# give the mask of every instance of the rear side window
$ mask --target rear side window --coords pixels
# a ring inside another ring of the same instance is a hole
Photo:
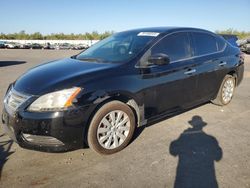
[[[195,56],[199,56],[208,54],[217,52],[217,42],[215,37],[209,34],[203,33],[192,33],[193,38],[194,50],[195,48],[194,54]]]
[[[164,38],[154,46],[151,50],[151,52],[152,54],[163,53],[169,56],[171,62],[172,61],[176,61],[187,58],[191,57],[190,46],[189,37],[187,33],[175,33],[177,34],[172,34]]]
[[[224,50],[224,49],[226,45],[226,44],[225,40],[221,37],[217,37],[216,39],[217,41],[217,45],[218,51],[220,51]]]

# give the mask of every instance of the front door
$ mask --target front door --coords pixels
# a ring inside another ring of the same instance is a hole
[[[166,36],[150,49],[146,54],[149,56],[154,54],[163,53],[169,56],[170,60],[170,64],[164,65],[156,65],[150,66],[142,71],[141,72],[140,78],[143,84],[146,86],[144,98],[146,116],[152,116],[179,110],[192,103],[196,100],[197,96],[197,84],[196,63],[192,59],[192,52],[190,46],[189,34],[185,32],[180,32]]]

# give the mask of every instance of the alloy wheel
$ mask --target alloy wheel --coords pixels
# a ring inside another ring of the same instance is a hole
[[[224,83],[222,90],[222,98],[223,102],[227,104],[228,103],[230,102],[233,96],[235,85],[235,80],[232,78],[228,78]]]
[[[128,116],[124,111],[118,110],[114,110],[105,115],[100,122],[97,129],[97,138],[99,143],[103,148],[108,149],[114,149],[118,147],[125,141],[129,134],[130,128],[130,124],[131,124],[130,120]]]

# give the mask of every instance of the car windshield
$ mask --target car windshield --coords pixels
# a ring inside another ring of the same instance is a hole
[[[156,37],[159,33],[153,32],[121,32],[123,33],[118,33],[111,36],[103,40],[102,40],[83,52],[76,56],[75,58],[81,60],[108,62],[120,62],[127,61],[135,57],[140,51],[144,49],[149,42]]]

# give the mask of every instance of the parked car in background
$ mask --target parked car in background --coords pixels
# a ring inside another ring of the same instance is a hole
[[[227,34],[221,34],[222,37],[226,40],[232,45],[238,47],[237,40],[238,42],[238,38],[237,35]]]
[[[246,39],[238,40],[237,42],[242,52],[249,54],[250,54],[250,38]]]
[[[64,44],[58,44],[55,48],[55,49],[60,50],[70,50],[71,48],[71,44],[67,43],[62,43]]]
[[[44,47],[42,45],[37,43],[33,43],[32,45],[31,43],[31,49],[42,49]]]
[[[0,41],[0,48],[5,48],[5,43],[7,42],[3,41]]]
[[[240,39],[238,40],[237,41],[237,45],[240,47],[245,44],[247,43],[247,39]]]
[[[45,43],[47,44],[43,45],[43,49],[49,49],[50,50],[55,49],[55,46],[49,43]]]
[[[229,104],[233,97],[235,89],[243,80],[244,62],[239,48],[231,45],[223,38],[211,32],[202,29],[167,27],[138,29],[117,33],[99,42],[77,55],[67,58],[46,63],[29,70],[10,85],[4,98],[4,106],[2,118],[4,129],[19,145],[26,148],[50,151],[63,151],[75,148],[80,148],[85,144],[100,154],[112,154],[125,148],[129,143],[137,126],[141,126],[167,116],[180,113],[198,105],[211,101],[215,104],[223,106]]]
[[[77,50],[81,50],[89,48],[88,47],[88,45],[82,44],[78,44],[76,45],[72,45],[72,48],[70,49]]]
[[[58,44],[53,44],[49,43],[49,42],[45,44],[33,43],[28,43],[20,44],[13,42],[0,41],[0,48],[12,48],[29,49],[49,49],[66,50],[71,50],[69,49],[76,50],[83,50],[88,48],[90,47],[86,44],[72,44],[68,43]]]
[[[20,48],[20,44],[13,42],[6,42],[5,45],[6,48],[11,49],[16,49]]]
[[[25,43],[27,44],[21,44],[20,47],[22,49],[30,49],[31,48],[31,44],[29,43]]]
[[[250,54],[250,43],[248,43],[244,45],[241,47],[242,52],[244,52],[248,54]]]

